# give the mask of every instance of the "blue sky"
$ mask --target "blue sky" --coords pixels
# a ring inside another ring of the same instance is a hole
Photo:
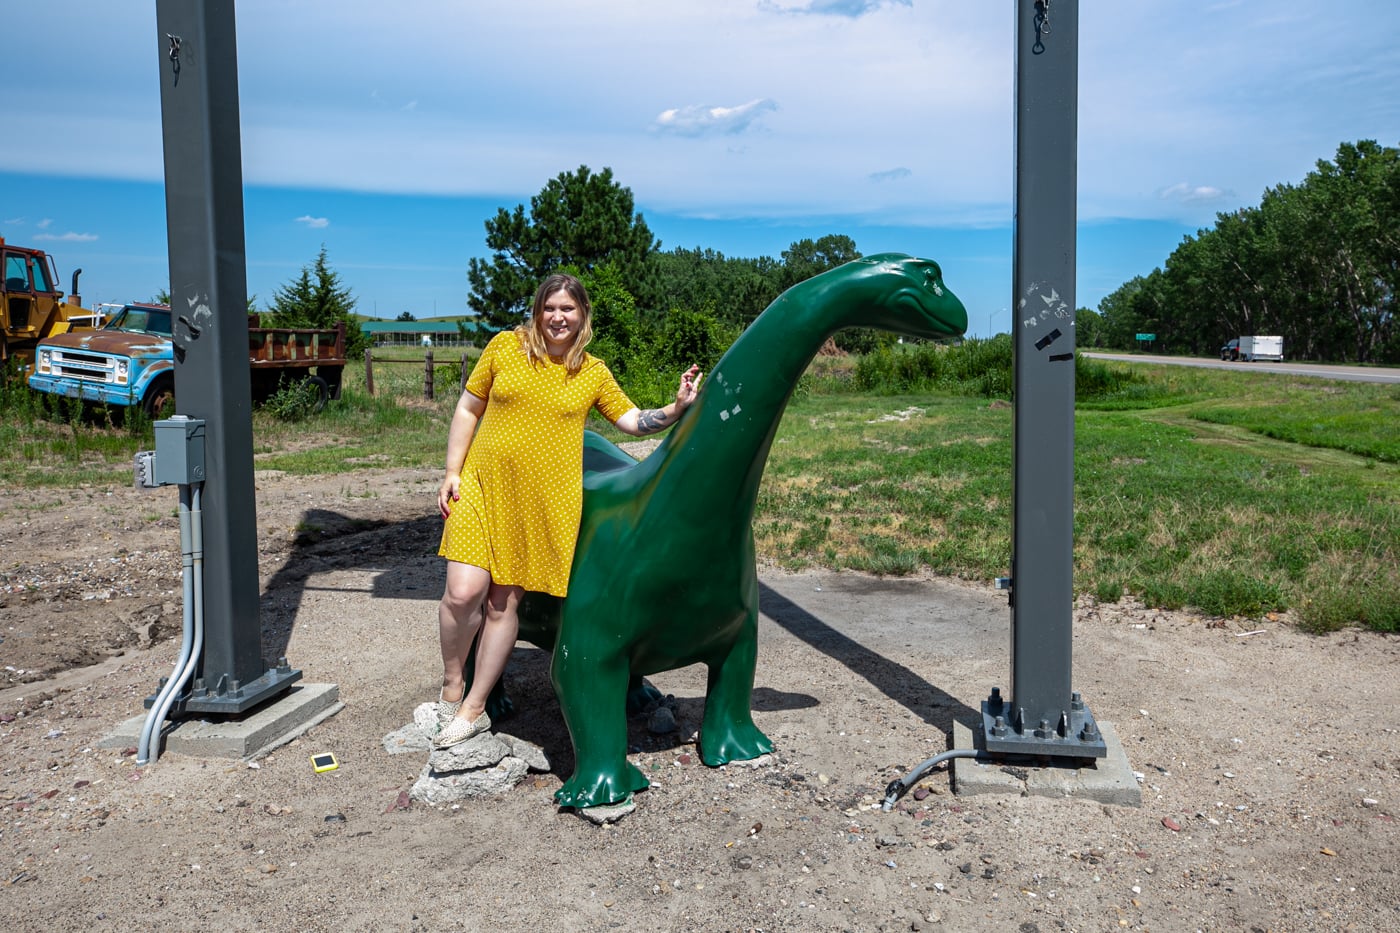
[[[1028,15],[1032,0],[634,0],[400,1],[237,0],[248,290],[263,304],[324,247],[364,313],[389,318],[406,309],[421,317],[465,312],[467,261],[486,254],[483,220],[528,199],[560,172],[611,167],[665,248],[700,246],[735,256],[778,256],[797,238],[848,233],[865,253],[894,250],[935,258],[969,309],[971,333],[1002,329],[1011,290],[1013,16]],[[1379,0],[1147,3],[1081,0],[1080,22],[1078,305],[1092,307],[1126,280],[1159,266],[1183,236],[1213,223],[1216,213],[1255,204],[1269,185],[1297,181],[1345,140],[1400,141],[1400,15]],[[6,132],[0,135],[0,236],[53,252],[64,281],[80,266],[85,303],[147,299],[167,284],[158,70],[164,62],[153,0],[47,0],[6,10]]]

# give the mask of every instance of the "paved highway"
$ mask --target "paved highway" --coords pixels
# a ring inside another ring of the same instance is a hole
[[[1149,363],[1270,373],[1388,384],[1400,384],[1400,368],[1391,368],[1286,362],[1231,362],[1209,359],[1139,354],[1121,354],[1083,351],[1082,355],[1089,358],[1127,362]]]

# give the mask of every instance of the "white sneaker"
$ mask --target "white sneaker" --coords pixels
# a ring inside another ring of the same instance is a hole
[[[445,701],[441,691],[436,706],[436,734],[440,734],[443,730],[454,718],[463,701]]]
[[[432,742],[434,747],[440,749],[451,747],[489,730],[491,726],[491,720],[484,711],[475,721],[469,722],[464,718],[458,717],[453,718]]]

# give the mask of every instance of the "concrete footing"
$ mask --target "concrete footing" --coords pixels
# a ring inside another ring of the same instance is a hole
[[[339,711],[345,705],[338,700],[338,686],[334,684],[295,684],[280,698],[237,720],[211,721],[194,718],[165,723],[162,728],[159,753],[169,752],[196,757],[251,759],[290,741]],[[119,724],[114,731],[97,743],[100,748],[120,748],[137,746],[147,717],[145,713]]]
[[[1141,806],[1141,791],[1112,723],[1097,721],[1109,754],[1103,759],[1052,758],[1047,765],[1035,759],[1007,759],[1003,761],[983,761],[972,758],[952,759],[952,789],[956,795],[999,794],[1080,798],[1122,806]],[[973,728],[955,721],[953,732],[954,748],[979,748]]]

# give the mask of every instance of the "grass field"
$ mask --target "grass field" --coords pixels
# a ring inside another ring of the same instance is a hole
[[[1134,380],[1078,406],[1076,421],[1075,589],[1112,602],[1129,592],[1162,607],[1194,607],[1209,614],[1250,616],[1291,609],[1302,626],[1319,631],[1355,624],[1391,632],[1400,627],[1400,388],[1260,374],[1134,365]],[[848,391],[851,380],[828,360],[821,365],[789,406],[770,456],[754,524],[760,556],[787,567],[822,566],[900,575],[920,569],[982,581],[1007,574],[1010,558],[1012,409],[1004,402],[960,394],[881,395]],[[259,411],[253,418],[257,467],[328,475],[383,465],[440,469],[446,428],[458,390],[460,351],[438,351],[434,401],[425,400],[421,348],[393,350],[414,364],[375,364],[375,395],[367,395],[362,364],[347,369],[344,398],[319,415],[289,423]],[[10,485],[130,483],[131,453],[151,446],[149,425],[135,418],[119,423],[66,402],[51,406],[12,384],[0,399],[0,465]]]

